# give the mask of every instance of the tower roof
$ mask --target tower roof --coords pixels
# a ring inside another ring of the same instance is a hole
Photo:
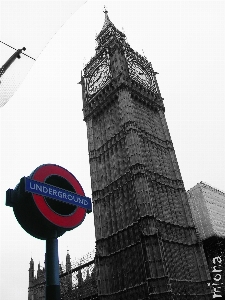
[[[123,36],[125,37],[125,34],[124,34],[118,30],[115,26],[111,21],[109,18],[108,14],[108,10],[107,12],[106,7],[104,11],[103,11],[105,14],[105,18],[103,26],[100,32],[96,37],[96,40],[98,40],[98,38],[102,35],[104,35],[104,31],[105,32],[107,28],[111,27],[112,28]]]
[[[105,14],[105,18],[103,26],[100,32],[96,37],[96,40],[98,45],[96,49],[96,50],[100,50],[107,42],[113,36],[122,41],[123,39],[124,41],[126,37],[125,34],[118,30],[109,18],[108,13],[108,12],[105,8],[104,12]]]
[[[110,25],[114,27],[116,27],[114,25],[110,20],[108,14],[108,10],[107,12],[106,7],[104,11],[105,15],[105,19],[102,30],[100,31],[99,36],[103,30],[104,31],[106,27]]]

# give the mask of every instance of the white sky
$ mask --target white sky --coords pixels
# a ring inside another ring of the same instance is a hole
[[[83,188],[87,197],[91,197],[91,191],[86,126],[83,120],[81,86],[77,84],[80,80],[80,73],[84,66],[95,53],[95,35],[100,32],[104,22],[104,4],[109,12],[109,18],[120,31],[123,27],[129,43],[133,49],[141,54],[143,49],[145,55],[159,74],[157,78],[166,109],[165,113],[186,190],[202,180],[221,190],[225,190],[224,178],[225,162],[224,156],[225,138],[224,132],[225,126],[224,115],[225,109],[224,66],[224,57],[225,5],[223,1],[95,1],[88,0],[63,26],[47,45],[14,95],[4,107],[0,108],[1,132],[1,182],[0,186],[1,198],[0,215],[1,233],[1,263],[0,267],[1,299],[12,299],[23,300],[27,298],[29,260],[33,257],[36,271],[38,262],[44,265],[45,242],[34,238],[26,233],[17,222],[12,209],[5,206],[5,191],[16,186],[22,176],[27,176],[39,165],[47,163],[57,164],[67,169],[76,176]],[[89,214],[81,226],[59,238],[59,261],[65,263],[66,250],[69,249],[72,259],[79,257],[94,249],[95,245],[93,214]],[[26,55],[34,56],[28,49],[28,44],[34,46],[38,44],[34,34],[33,40],[19,42],[15,32],[15,44],[11,41],[13,47],[27,47]],[[32,32],[32,19],[25,10],[24,17],[28,29]],[[40,16],[40,31],[45,32],[46,24]],[[22,66],[26,58],[22,57],[14,63]],[[8,15],[12,28],[18,26]],[[2,20],[0,30],[4,33],[6,29]],[[38,1],[37,7],[41,8],[44,2]]]

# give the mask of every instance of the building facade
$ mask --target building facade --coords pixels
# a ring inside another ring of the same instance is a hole
[[[28,296],[28,300],[45,300],[45,291],[46,287],[45,280],[45,267],[41,268],[39,262],[38,266],[37,273],[35,276],[34,266],[34,262],[32,258],[31,258],[29,270],[29,281]],[[71,294],[72,288],[72,274],[70,274],[60,279],[60,287],[61,299],[64,300],[64,295]],[[66,259],[65,272],[69,272],[71,269],[71,261],[69,253],[67,251]],[[63,269],[61,265],[59,265],[59,274],[63,274]]]
[[[144,57],[134,51],[126,41],[126,36],[115,27],[105,10],[105,21],[102,29],[96,38],[97,43],[96,54],[84,68],[81,78],[83,101],[83,113],[87,128],[88,144],[96,241],[96,262],[98,291],[99,299],[116,300],[135,299],[211,299],[210,291],[207,283],[210,279],[207,263],[202,246],[196,233],[189,204],[177,161],[173,145],[166,122],[164,105],[151,63]]]
[[[75,261],[71,265],[71,259],[69,253],[67,252],[65,265],[59,264],[60,290],[60,300],[97,300],[98,298],[96,278],[96,274],[93,256],[93,253],[90,252],[80,259]],[[38,267],[37,273],[35,276],[34,267],[34,262],[31,257],[29,272],[29,281],[28,296],[28,300],[44,300],[45,298],[46,281],[45,280],[45,268],[41,268],[39,262]]]
[[[225,193],[203,182],[197,184],[187,192],[193,218],[198,233],[201,241],[202,241],[211,277],[211,285],[213,289],[214,298],[221,296],[221,297],[225,297]]]
[[[187,192],[190,205],[195,225],[199,234],[201,240],[203,241],[209,238],[214,236],[222,238],[225,238],[225,193],[203,182],[197,184]]]
[[[38,265],[37,275],[33,274],[35,273],[34,266],[34,262],[32,258],[31,258],[29,270],[29,281],[28,296],[28,300],[45,300],[45,285],[40,283],[45,282],[45,268],[41,268],[40,266],[40,262]]]

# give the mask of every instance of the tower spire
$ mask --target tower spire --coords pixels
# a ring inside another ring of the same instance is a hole
[[[104,47],[108,42],[111,38],[115,38],[123,43],[126,37],[125,36],[121,31],[119,31],[111,21],[109,18],[108,13],[108,11],[104,5],[104,10],[105,18],[103,26],[101,30],[97,35],[95,41],[96,39],[97,45],[96,50],[97,54],[101,49],[105,48]]]
[[[103,26],[103,27],[100,33],[109,25],[111,24],[113,27],[114,25],[110,20],[108,14],[108,12],[105,6],[104,7],[104,11],[103,11],[105,14],[105,20]]]
[[[104,6],[104,11],[103,11],[105,14],[105,16],[108,12],[106,8],[106,6]]]

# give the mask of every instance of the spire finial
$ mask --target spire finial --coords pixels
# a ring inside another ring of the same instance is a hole
[[[104,7],[104,11],[103,11],[105,14],[106,16],[108,12],[105,5]]]
[[[106,6],[104,6],[104,11],[103,11],[105,15],[105,22],[104,23],[102,31],[105,27],[107,27],[108,24],[112,22],[109,20],[108,12],[106,8]]]

